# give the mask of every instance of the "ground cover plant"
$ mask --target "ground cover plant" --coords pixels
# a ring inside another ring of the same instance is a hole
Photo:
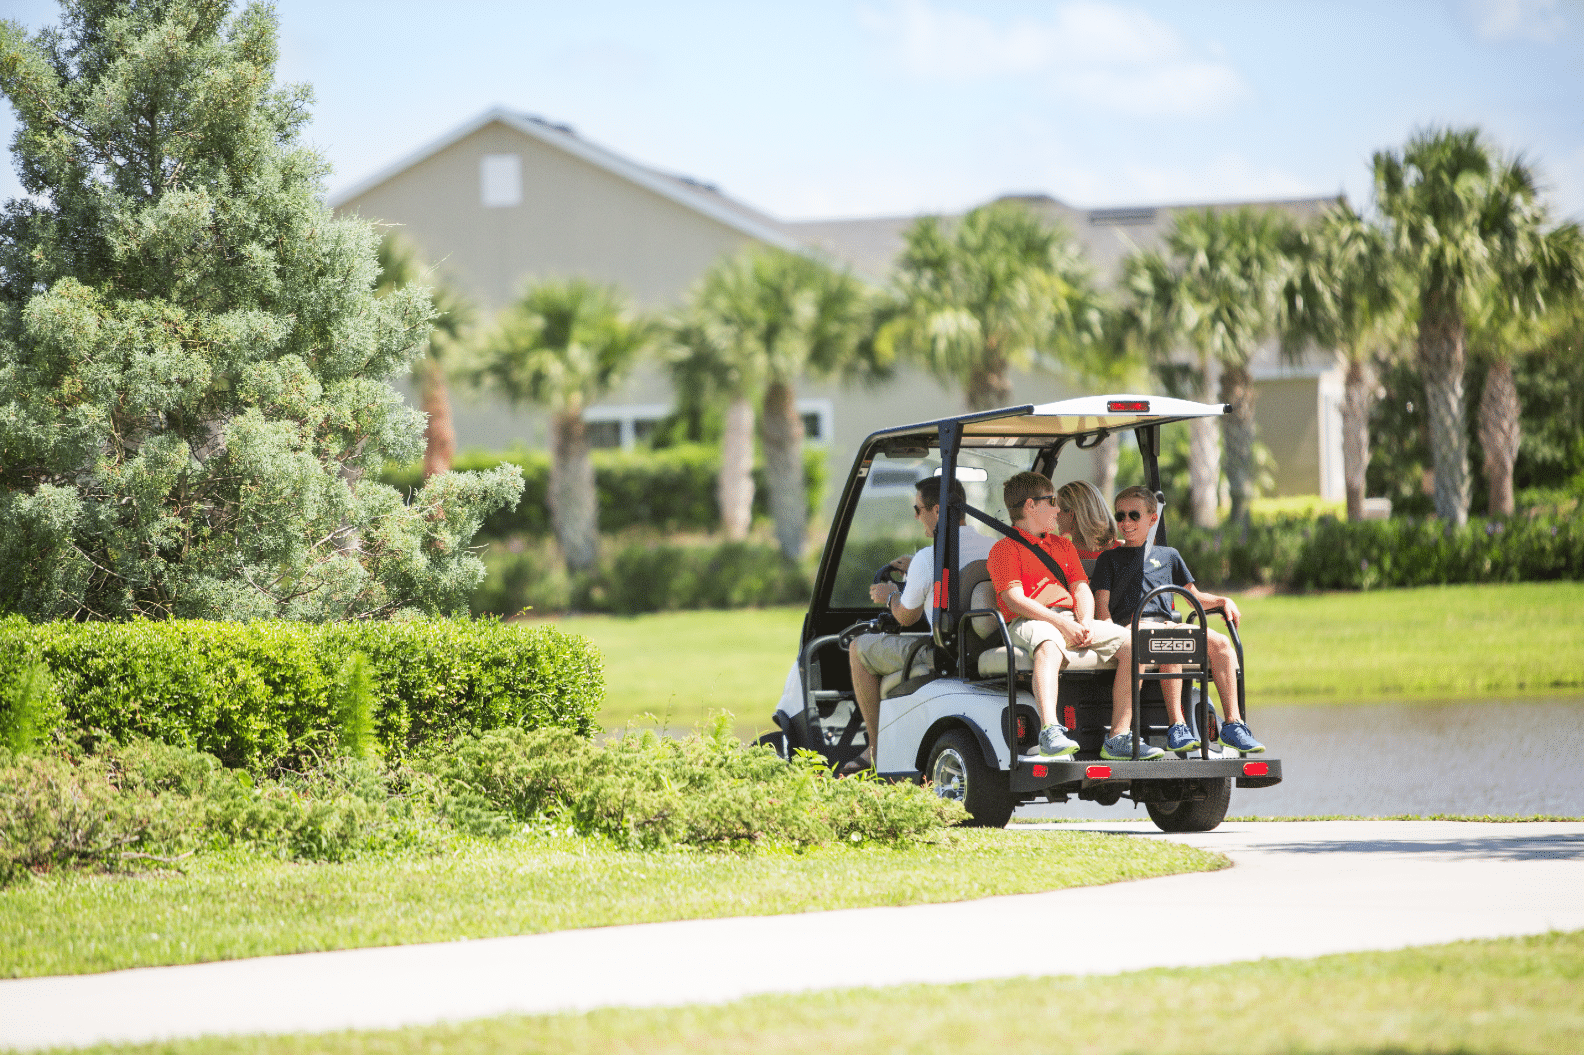
[[[683,848],[654,851],[619,849],[606,839],[568,835],[565,829],[542,825],[499,841],[455,836],[433,851],[370,855],[339,864],[302,864],[239,851],[197,856],[172,869],[132,876],[67,873],[34,879],[0,890],[0,977],[43,976],[287,953],[538,933],[582,927],[952,901],[1104,883],[1225,867],[1225,858],[1179,844],[1084,832],[1021,833],[954,829],[925,840],[715,853]]]
[[[1244,615],[1242,632],[1248,651],[1247,689],[1254,706],[1303,701],[1356,702],[1551,693],[1584,694],[1584,583],[1539,583],[1461,586],[1304,595],[1234,594]],[[728,709],[738,715],[738,733],[745,736],[766,732],[794,656],[804,611],[798,608],[720,612],[677,612],[626,618],[584,616],[560,618],[554,625],[591,639],[605,657],[608,694],[600,719],[608,729],[622,726],[643,712],[667,716],[672,728],[688,728],[710,709]],[[1482,642],[1500,642],[1499,647],[1473,647]]]
[[[1584,933],[1574,932],[1295,960],[1287,959],[1190,969],[1162,969],[1099,977],[1024,978],[953,985],[840,990],[759,997],[723,1004],[502,1018],[389,1031],[262,1037],[213,1038],[86,1050],[221,1055],[261,1052],[381,1053],[534,1051],[538,1053],[719,1052],[798,1053],[813,1051],[955,1052],[967,1055],[1060,1051],[1107,1055],[1146,1051],[1166,1055],[1290,1055],[1352,1052],[1385,1055],[1537,1055],[1576,1050],[1584,1028]]]

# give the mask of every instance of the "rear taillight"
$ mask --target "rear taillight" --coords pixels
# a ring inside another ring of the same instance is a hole
[[[1110,766],[1100,765],[1091,765],[1086,767],[1085,774],[1086,778],[1092,780],[1099,780],[1110,779],[1112,770]]]
[[[1268,775],[1269,769],[1268,764],[1263,762],[1245,762],[1241,770],[1245,776],[1264,776]]]
[[[1044,778],[1049,776],[1048,766],[1042,764],[1036,764],[1032,766],[1032,776],[1035,778]]]

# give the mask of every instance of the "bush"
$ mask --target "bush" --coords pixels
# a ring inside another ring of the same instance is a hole
[[[14,617],[0,622],[0,678],[10,684],[19,666],[35,656],[50,669],[57,722],[82,730],[89,746],[141,736],[213,754],[229,766],[259,771],[297,764],[317,750],[331,750],[343,731],[343,665],[355,652],[367,656],[371,677],[374,746],[396,760],[417,744],[503,727],[560,727],[584,736],[593,733],[603,696],[601,661],[592,644],[549,627],[449,620],[317,625],[267,621],[243,624],[206,622],[54,623],[34,625]]]
[[[472,601],[475,614],[513,615],[527,608],[548,611],[573,609],[628,614],[667,610],[716,609],[806,603],[811,593],[810,577],[801,565],[787,561],[776,546],[749,542],[688,544],[636,541],[604,554],[596,571],[571,579],[562,571],[553,546],[546,544],[496,549],[484,557],[489,574]]]
[[[597,451],[593,453],[601,532],[607,533],[642,528],[664,533],[717,531],[720,519],[714,491],[721,456],[716,446],[686,445],[654,451]],[[481,541],[522,535],[541,537],[552,534],[547,503],[549,458],[545,452],[518,450],[507,452],[465,452],[453,464],[455,470],[487,470],[508,462],[520,467],[526,490],[515,510],[500,508],[486,518],[478,536]],[[811,517],[820,507],[827,474],[825,450],[808,446],[804,451],[805,486],[808,512]],[[409,493],[421,484],[420,462],[387,468],[380,479]],[[763,467],[755,469],[754,515],[761,517],[770,515]]]
[[[816,846],[833,842],[894,841],[915,837],[965,819],[961,806],[912,783],[891,784],[871,779],[833,779],[821,759],[805,753],[788,764],[767,747],[741,745],[730,733],[730,717],[721,715],[708,734],[673,740],[646,730],[598,746],[558,730],[498,730],[461,745],[428,767],[440,782],[447,815],[453,822],[481,833],[501,832],[534,822],[570,825],[584,835],[603,835],[622,845],[650,848],[679,845],[732,846],[769,842]]]

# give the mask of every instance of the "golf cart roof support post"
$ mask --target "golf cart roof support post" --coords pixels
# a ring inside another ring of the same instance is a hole
[[[1158,423],[1138,427],[1135,432],[1142,458],[1146,482],[1156,496],[1159,518],[1156,528],[1154,544],[1167,545],[1167,518],[1159,465],[1159,457],[1161,449],[1161,427]]]
[[[941,422],[938,432],[941,457],[939,501],[934,550],[934,582],[936,586],[931,603],[935,606],[934,626],[937,643],[937,662],[951,665],[957,613],[963,610],[957,599],[960,576],[952,573],[958,568],[959,540],[956,524],[965,516],[952,498],[950,482],[956,479],[957,463],[961,437],[961,424],[951,419]]]

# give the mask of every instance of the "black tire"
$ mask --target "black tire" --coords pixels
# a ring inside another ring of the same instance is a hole
[[[930,747],[925,774],[939,796],[962,802],[970,815],[970,826],[1004,828],[1009,820],[1014,806],[1009,789],[1007,773],[987,767],[979,745],[969,733],[961,729],[951,729],[942,734]]]
[[[1231,790],[1231,778],[1206,781],[1207,798],[1199,801],[1185,801],[1145,803],[1152,820],[1160,830],[1172,833],[1208,832],[1216,828],[1224,819],[1230,804]]]

